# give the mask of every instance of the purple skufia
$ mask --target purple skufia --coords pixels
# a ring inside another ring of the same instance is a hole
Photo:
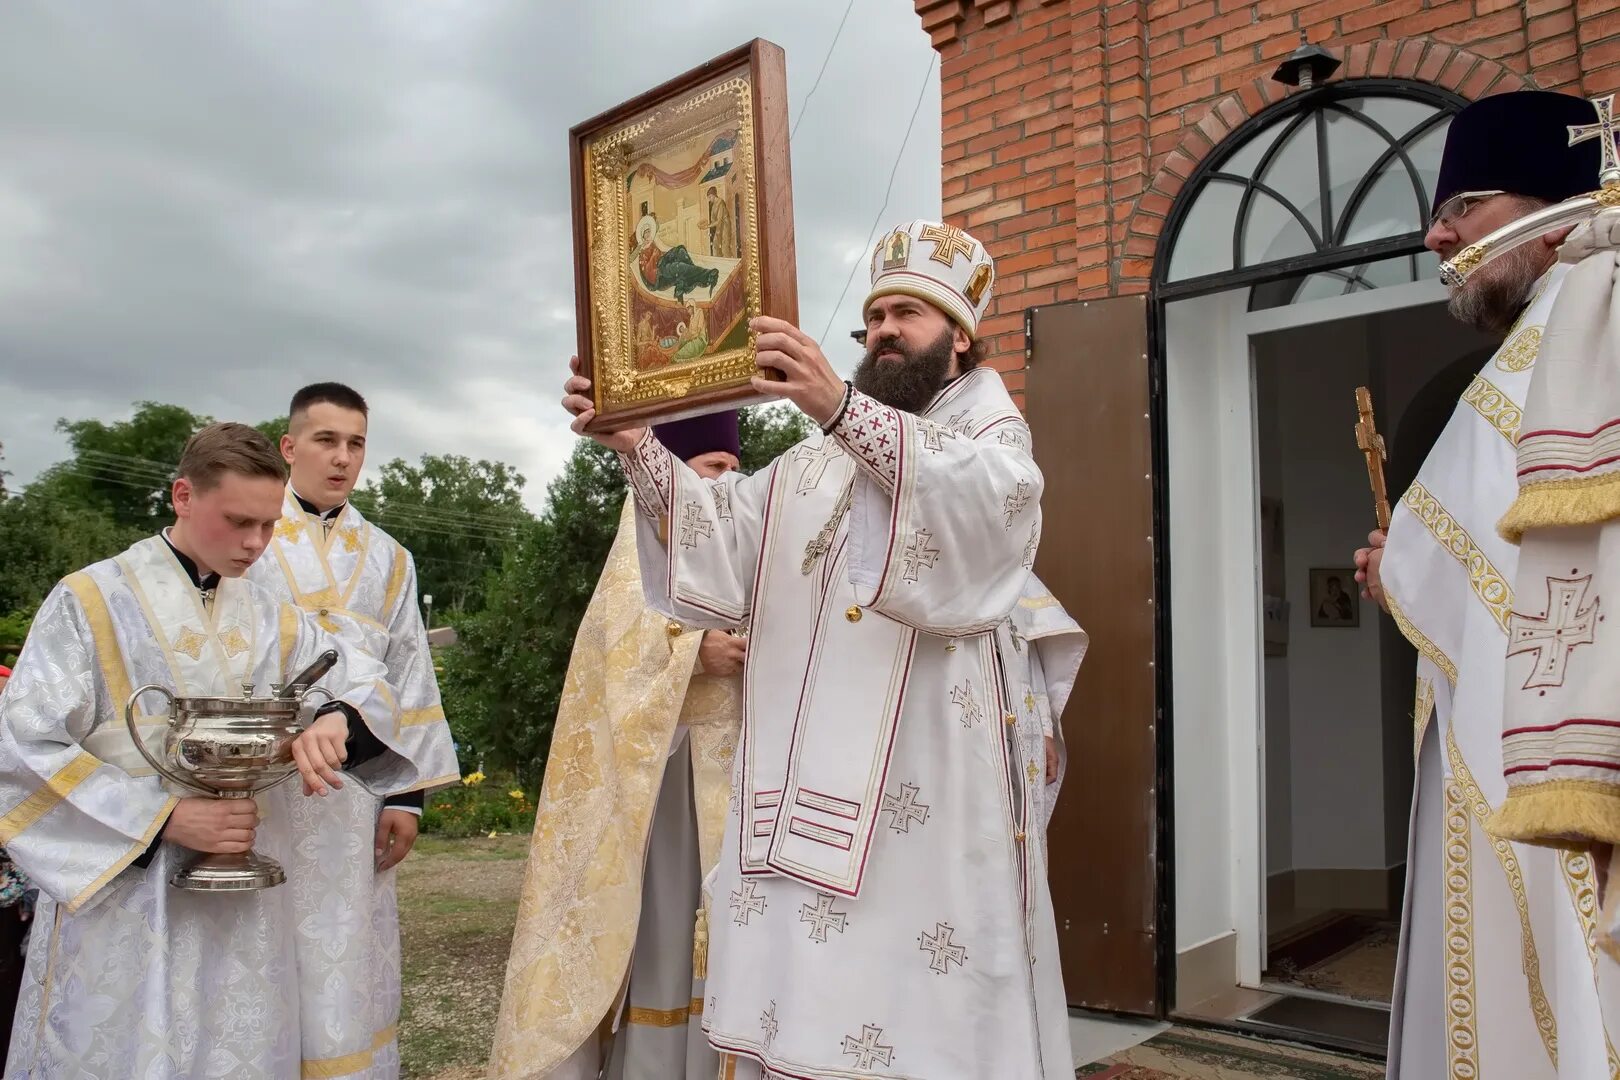
[[[1456,193],[1497,190],[1556,203],[1598,188],[1601,155],[1596,138],[1569,147],[1568,127],[1597,124],[1596,109],[1584,98],[1557,92],[1524,90],[1494,95],[1469,104],[1452,118],[1433,197],[1435,211]]]
[[[687,460],[700,454],[724,450],[740,458],[740,437],[737,412],[733,410],[690,418],[653,426],[655,436],[676,458]]]

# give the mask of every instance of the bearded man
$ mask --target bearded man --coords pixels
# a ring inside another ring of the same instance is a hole
[[[1595,947],[1596,880],[1590,857],[1517,843],[1488,832],[1487,824],[1507,798],[1501,739],[1517,548],[1496,533],[1517,492],[1515,450],[1519,435],[1473,404],[1491,395],[1522,415],[1546,327],[1569,270],[1556,256],[1568,230],[1547,234],[1482,267],[1451,297],[1450,310],[1460,321],[1507,338],[1476,378],[1394,513],[1388,539],[1378,532],[1357,556],[1357,578],[1420,652],[1416,699],[1418,761],[1389,1051],[1389,1076],[1406,1080],[1468,1075],[1491,1079],[1616,1076],[1620,1066],[1602,1013],[1603,963]],[[1427,246],[1446,259],[1519,217],[1594,187],[1600,159],[1594,142],[1569,146],[1567,127],[1591,122],[1592,106],[1566,94],[1526,91],[1485,98],[1453,118],[1440,170]]]
[[[868,348],[851,384],[841,381],[809,335],[779,318],[754,318],[758,364],[781,379],[755,378],[755,389],[793,401],[822,431],[750,477],[699,478],[643,429],[594,436],[619,453],[637,503],[638,554],[648,603],[684,624],[719,629],[748,625],[743,727],[722,854],[708,882],[710,949],[703,1025],[729,1076],[872,1077],[1073,1077],[1067,1018],[1039,829],[1044,768],[1019,737],[1013,614],[1028,583],[1040,536],[1042,476],[1032,457],[1029,429],[976,339],[995,271],[984,246],[956,227],[916,220],[889,230],[874,248],[865,314]],[[576,374],[564,389],[578,432],[594,417],[588,381]]]

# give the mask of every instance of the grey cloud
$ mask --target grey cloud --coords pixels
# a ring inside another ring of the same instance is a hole
[[[124,416],[135,399],[171,400],[206,413],[257,420],[275,414],[296,384],[324,376],[354,381],[374,402],[374,456],[458,453],[507,459],[528,476],[535,506],[573,443],[556,403],[564,361],[574,348],[567,128],[757,33],[787,49],[792,112],[797,117],[842,13],[842,4],[700,0],[669,9],[625,2],[378,0],[339,4],[300,0],[247,4],[154,0],[70,4],[12,0],[0,7],[0,395],[5,464],[23,482],[63,454],[56,416]],[[819,335],[866,237],[931,54],[911,4],[859,0],[793,143],[801,325]],[[937,75],[901,166],[887,218],[937,214],[939,202]],[[837,366],[852,367],[862,281],[855,281],[824,344]]]

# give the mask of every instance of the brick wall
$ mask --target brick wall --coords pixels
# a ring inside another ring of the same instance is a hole
[[[941,55],[943,202],[945,217],[986,242],[999,267],[993,303],[983,325],[993,362],[1016,393],[1023,389],[1022,311],[1056,301],[1146,292],[1161,225],[1186,177],[1222,137],[1289,90],[1268,78],[1303,35],[1345,61],[1333,78],[1396,77],[1434,82],[1471,98],[1531,85],[1590,96],[1620,90],[1620,0],[951,0],[913,0],[921,21]]]

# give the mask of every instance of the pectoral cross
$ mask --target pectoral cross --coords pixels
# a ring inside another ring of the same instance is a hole
[[[1598,123],[1590,125],[1568,125],[1569,147],[1595,138],[1600,140],[1601,163],[1600,170],[1600,185],[1605,188],[1620,185],[1620,153],[1617,153],[1616,136],[1620,131],[1613,114],[1614,94],[1589,100],[1598,116]]]
[[[1370,485],[1374,497],[1376,519],[1379,530],[1387,530],[1390,524],[1391,512],[1385,486],[1383,467],[1387,454],[1383,436],[1377,431],[1370,394],[1367,387],[1358,387],[1355,392],[1358,414],[1358,421],[1355,428],[1357,445],[1366,457]]]

